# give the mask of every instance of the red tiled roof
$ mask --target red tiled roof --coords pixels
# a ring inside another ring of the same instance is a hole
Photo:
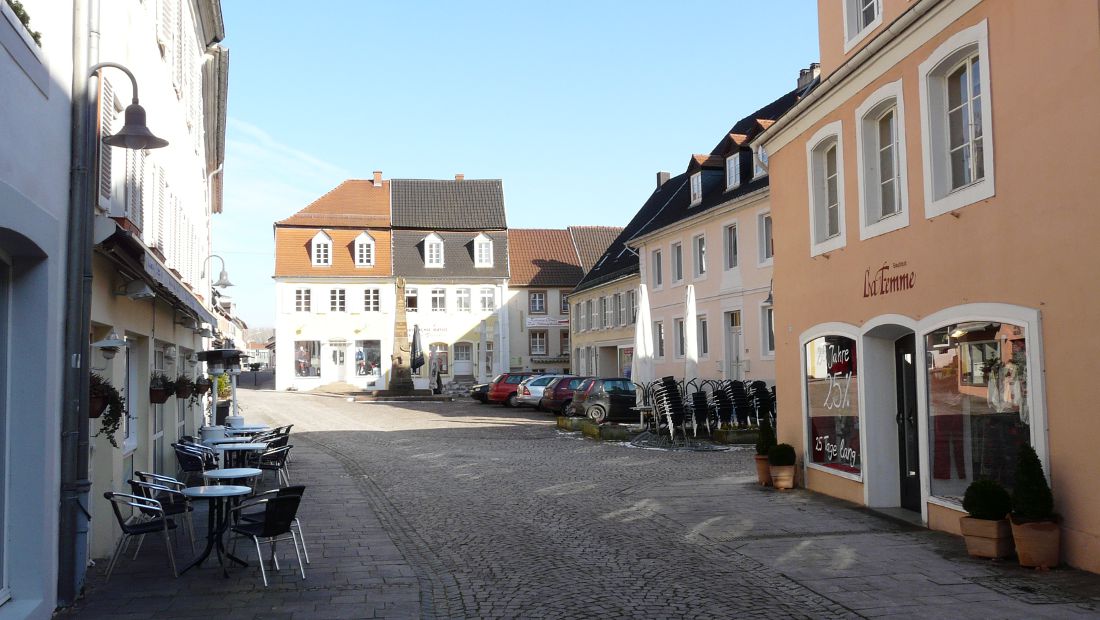
[[[583,272],[569,231],[564,229],[510,229],[508,233],[510,270],[510,285],[520,287],[539,287],[543,286],[574,287],[581,279]]]
[[[384,228],[390,228],[390,192],[389,181],[385,180],[377,188],[371,180],[353,180],[345,181],[292,216],[276,223],[277,226]]]

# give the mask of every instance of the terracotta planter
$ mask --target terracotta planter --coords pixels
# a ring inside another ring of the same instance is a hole
[[[1026,567],[1035,567],[1043,569],[1055,567],[1060,563],[1060,527],[1058,523],[1050,521],[1038,522],[1017,523],[1015,519],[1011,519],[1011,529],[1016,548],[1019,564]]]
[[[203,382],[196,382],[194,391],[196,394],[203,395],[211,389],[212,383],[208,381]]]
[[[966,544],[968,554],[975,557],[994,558],[1003,558],[1012,555],[1014,548],[1011,528],[1008,519],[996,520],[989,520],[970,517],[960,517],[961,528]]]
[[[180,399],[184,399],[188,398],[192,395],[193,389],[191,385],[181,385],[176,388],[175,392],[175,396]]]
[[[106,396],[96,395],[91,395],[89,401],[89,417],[93,419],[100,417],[106,409],[108,404],[108,400]]]
[[[770,471],[770,466],[767,455],[755,455],[754,458],[758,482],[759,486],[772,486],[772,481]]]
[[[153,404],[164,404],[172,394],[169,390],[162,388],[150,388],[149,391],[150,402]]]
[[[772,486],[777,489],[782,490],[794,488],[795,465],[781,466],[770,465],[769,467]]]

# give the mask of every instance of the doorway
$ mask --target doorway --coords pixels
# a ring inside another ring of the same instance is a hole
[[[725,312],[726,358],[726,379],[741,380],[743,373],[741,358],[741,339],[742,331],[740,310]]]
[[[895,340],[895,368],[897,400],[897,406],[895,418],[897,425],[900,484],[900,507],[910,510],[921,512],[920,461],[917,410],[916,377],[917,363],[914,333]]]

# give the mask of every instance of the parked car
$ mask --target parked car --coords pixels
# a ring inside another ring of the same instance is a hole
[[[519,405],[533,407],[537,410],[540,409],[540,402],[544,389],[555,379],[562,375],[534,375],[521,382],[517,390],[517,401]]]
[[[472,386],[469,393],[470,397],[482,403],[487,403],[490,384],[486,383]]]
[[[585,402],[590,391],[598,379],[595,377],[588,377],[574,390],[572,406],[573,411],[569,414],[582,416],[586,415],[587,407]]]
[[[566,413],[568,408],[572,405],[575,390],[589,377],[566,375],[557,378],[550,382],[543,391],[540,403],[541,408],[551,412]]]
[[[637,413],[631,409],[635,404],[635,387],[629,378],[603,378],[592,380],[587,387],[583,397],[577,396],[575,407],[585,415],[594,421],[601,423],[605,421],[631,421],[637,419]]]
[[[533,375],[533,373],[528,372],[502,373],[491,383],[488,394],[488,401],[494,403],[500,403],[507,407],[513,407],[517,406],[518,402],[517,390],[520,383],[525,379]]]

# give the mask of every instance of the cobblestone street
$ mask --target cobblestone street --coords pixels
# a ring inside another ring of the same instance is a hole
[[[172,580],[159,545],[150,539],[137,562],[124,557],[109,585],[102,585],[102,564],[91,571],[86,597],[72,614],[77,617],[148,618],[345,618],[349,617],[434,618],[719,618],[742,617],[795,618],[902,617],[925,618],[1059,618],[1100,616],[1100,578],[1069,569],[1040,573],[966,558],[961,539],[900,524],[840,502],[801,491],[783,493],[756,488],[750,449],[721,452],[664,452],[596,442],[558,431],[545,414],[471,403],[352,404],[340,399],[305,394],[243,391],[242,408],[249,421],[294,425],[292,482],[309,485],[301,514],[312,559],[303,582],[284,548],[282,573],[264,590],[256,566],[234,570],[227,581],[207,567]]]

